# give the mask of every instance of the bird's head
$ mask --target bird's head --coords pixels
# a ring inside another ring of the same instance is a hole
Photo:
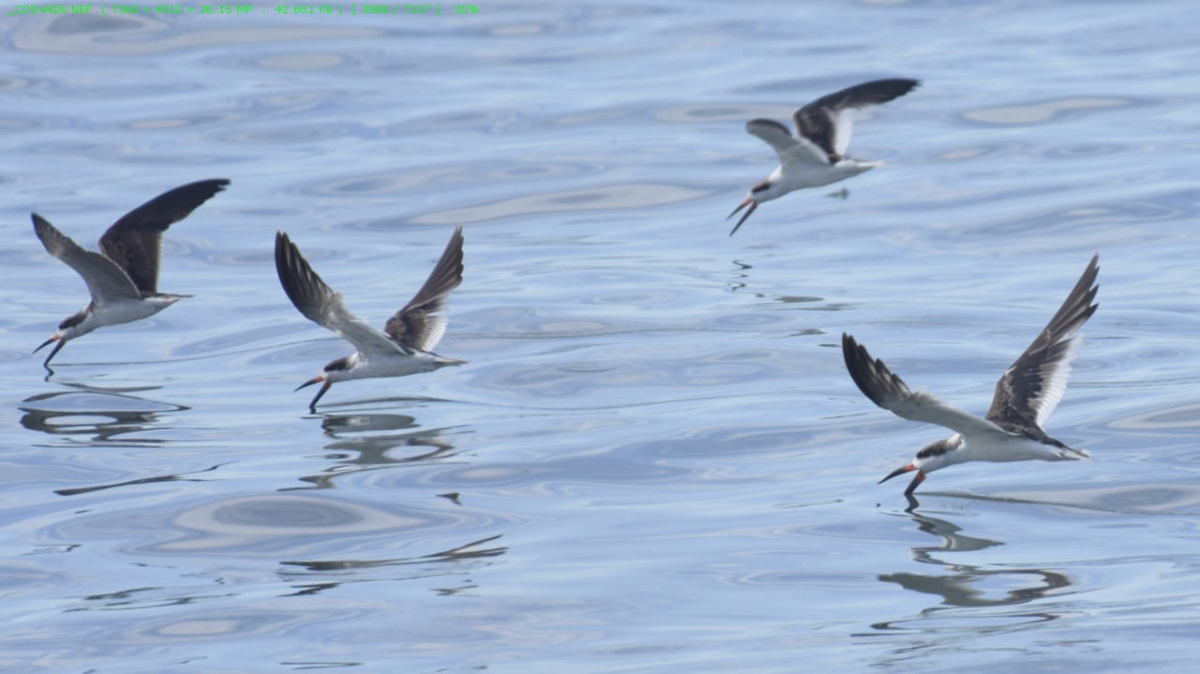
[[[347,374],[352,368],[357,360],[357,354],[334,360],[324,366],[322,373],[298,386],[295,390],[296,391],[315,384],[322,383],[322,387],[310,402],[310,410],[315,411],[315,406],[320,399],[329,389],[333,383],[349,378]]]
[[[727,216],[727,220],[731,218],[744,208],[750,207],[738,222],[730,233],[730,237],[735,233],[757,208],[761,202],[773,199],[777,197],[773,189],[775,184],[770,178],[757,184],[751,188],[750,192],[745,200]]]
[[[881,480],[880,484],[892,478],[906,473],[915,471],[916,475],[905,491],[905,495],[911,495],[916,488],[923,482],[928,473],[958,462],[958,455],[955,451],[962,443],[961,437],[957,434],[948,439],[936,441],[919,450],[913,460],[890,473]]]
[[[48,368],[50,362],[69,340],[87,333],[93,330],[95,326],[87,319],[91,314],[92,305],[90,303],[88,307],[65,319],[59,324],[58,329],[53,335],[34,349],[33,354],[52,344],[56,345],[43,364]]]

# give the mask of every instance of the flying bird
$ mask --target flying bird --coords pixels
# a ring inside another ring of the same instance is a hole
[[[909,92],[919,84],[919,80],[896,78],[876,80],[856,85],[822,97],[800,108],[792,114],[798,132],[794,137],[785,125],[773,120],[760,118],[747,121],[746,130],[772,147],[779,156],[780,165],[764,180],[752,187],[748,196],[726,219],[731,218],[744,208],[748,209],[730,233],[734,234],[762,202],[773,200],[798,189],[824,186],[860,174],[884,163],[880,161],[861,161],[845,156],[851,137],[854,120],[854,110],[888,102]]]
[[[843,333],[843,354],[848,371],[860,390],[874,403],[902,418],[939,425],[956,432],[953,436],[922,448],[911,461],[884,477],[880,483],[902,474],[915,471],[916,475],[904,493],[909,498],[930,472],[968,461],[1004,462],[1034,459],[1048,461],[1090,459],[1089,451],[1072,448],[1047,434],[1042,426],[1065,394],[1072,361],[1082,338],[1074,334],[1094,313],[1098,305],[1093,303],[1097,292],[1098,256],[1094,256],[1065,301],[1046,327],[997,381],[991,407],[984,418],[956,409],[926,392],[914,392],[879,359],[875,359],[850,335]]]
[[[275,257],[277,272],[284,290],[293,304],[306,318],[340,335],[358,349],[354,354],[327,363],[322,373],[300,385],[296,390],[318,383],[323,385],[310,403],[310,412],[315,412],[317,403],[334,383],[345,380],[380,377],[395,377],[431,371],[444,366],[461,364],[465,361],[443,357],[432,352],[446,330],[446,319],[436,313],[444,308],[448,294],[462,283],[462,228],[458,226],[450,239],[440,259],[424,284],[412,299],[388,320],[382,333],[373,328],[346,309],[341,294],[332,290],[312,268],[286,233],[276,232]]]
[[[101,327],[139,320],[155,314],[188,295],[160,293],[157,289],[163,234],[171,225],[185,218],[194,210],[228,185],[230,180],[212,179],[192,183],[175,188],[156,197],[124,215],[104,233],[99,242],[101,253],[90,251],[78,245],[37,213],[31,213],[34,231],[48,252],[75,270],[84,279],[92,298],[85,308],[61,322],[56,333],[35,349],[35,353],[49,344],[58,342],[42,365],[52,373],[49,363],[67,342]]]

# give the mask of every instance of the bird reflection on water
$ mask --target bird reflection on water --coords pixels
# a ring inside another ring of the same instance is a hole
[[[23,412],[19,422],[25,428],[56,436],[73,436],[83,445],[100,446],[114,444],[125,446],[164,446],[168,440],[145,436],[147,432],[162,425],[163,416],[190,409],[185,406],[151,400],[136,394],[157,390],[162,387],[100,387],[77,383],[61,383],[70,390],[38,394],[25,399],[19,409]],[[117,482],[54,490],[60,496],[71,496],[133,485],[190,480],[186,475],[215,471],[220,465],[214,465],[204,469],[183,474],[168,474],[144,477]]]
[[[1068,574],[1048,568],[1009,566],[1001,568],[963,563],[962,557],[1005,544],[1001,541],[966,535],[960,526],[949,520],[915,512],[915,499],[910,497],[913,504],[905,512],[916,523],[919,530],[938,539],[935,545],[911,547],[908,552],[914,561],[935,566],[939,572],[926,574],[905,571],[878,575],[878,581],[896,584],[905,589],[938,597],[940,603],[921,610],[917,615],[874,623],[870,626],[878,632],[903,632],[933,634],[939,631],[938,623],[927,621],[953,620],[962,609],[1020,606],[1059,593],[1076,584]],[[1050,621],[1063,617],[1058,613],[1044,609],[996,614],[975,616],[981,620],[979,629],[989,629],[998,623],[1010,627],[1017,623]],[[1003,588],[999,595],[993,588]]]
[[[284,490],[313,489],[325,489],[335,487],[334,479],[359,472],[403,465],[418,465],[434,461],[443,461],[456,455],[455,448],[443,434],[450,428],[420,429],[414,417],[401,414],[372,413],[368,414],[323,414],[321,424],[326,437],[333,439],[324,447],[329,453],[326,457],[338,461],[318,474],[297,478],[312,485],[307,487],[292,487]]]
[[[24,413],[19,422],[25,428],[53,435],[90,435],[89,442],[101,443],[125,434],[142,433],[160,424],[160,416],[188,410],[187,406],[153,400],[137,395],[162,387],[100,387],[79,383],[59,382],[70,390],[37,394],[26,398],[18,408]],[[122,438],[122,442],[134,444],[161,444],[167,441],[139,435],[135,438]],[[68,423],[72,417],[81,417],[80,423]],[[97,417],[109,419],[97,422]]]

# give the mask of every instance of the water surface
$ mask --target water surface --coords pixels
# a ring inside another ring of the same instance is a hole
[[[617,672],[976,671],[1190,671],[1200,604],[1197,297],[1197,47],[1189,2],[1141,3],[723,3],[483,4],[474,16],[108,16],[4,16],[2,216],[0,430],[5,661],[10,672]],[[860,395],[841,364],[840,333],[851,332],[906,379],[976,413],[987,409],[995,379],[1046,323],[1095,252],[1101,253],[1100,296],[1067,393],[1047,430],[1096,457],[1089,463],[966,465],[933,474],[909,512],[899,483],[874,484],[942,431],[896,419]],[[426,375],[335,384],[315,415],[305,409],[313,389],[291,392],[348,345],[296,313],[278,286],[271,248],[275,230],[286,231],[354,311],[379,326],[414,293],[458,224],[466,235],[466,278],[449,303],[450,329],[437,351],[469,363]],[[99,330],[65,347],[49,380],[30,350],[87,301],[83,283],[39,245],[28,224],[34,210],[89,248],[118,215],[176,184],[220,176],[234,183],[167,233],[160,289],[196,295],[144,322]],[[845,199],[812,189],[764,205],[732,239],[724,217],[774,165],[770,149],[742,130],[750,117],[787,118],[796,106],[848,84],[888,75],[918,77],[924,85],[860,121],[850,153],[889,164],[845,183]]]

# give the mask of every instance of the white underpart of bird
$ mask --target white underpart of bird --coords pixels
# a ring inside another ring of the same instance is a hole
[[[35,233],[48,252],[75,270],[84,279],[92,299],[85,308],[61,322],[56,333],[36,348],[34,352],[52,343],[58,342],[42,365],[52,373],[49,363],[67,342],[101,327],[135,321],[151,316],[189,295],[161,293],[157,290],[163,234],[171,225],[182,220],[231,182],[225,179],[212,179],[187,184],[165,192],[127,213],[105,231],[100,240],[100,252],[90,251],[80,246],[37,213],[30,214]]]
[[[388,320],[383,331],[375,329],[346,309],[341,294],[332,290],[311,267],[287,234],[277,231],[275,249],[277,272],[285,292],[296,308],[310,320],[340,335],[356,348],[356,353],[329,362],[320,374],[300,385],[296,390],[318,383],[323,385],[310,403],[310,411],[315,412],[316,404],[334,383],[353,379],[403,376],[430,371],[449,365],[459,365],[466,361],[444,357],[432,352],[445,333],[447,319],[437,313],[444,308],[449,293],[461,284],[463,271],[463,230],[459,226],[452,235],[441,257],[425,282],[410,301]]]
[[[881,482],[914,470],[916,475],[904,493],[909,497],[929,473],[952,465],[971,461],[1004,462],[1027,460],[1061,461],[1091,458],[1089,451],[1072,448],[1047,434],[1042,426],[1062,399],[1066,389],[1072,361],[1083,338],[1075,333],[1093,315],[1098,305],[1093,302],[1098,291],[1098,255],[1092,258],[1087,268],[1050,322],[999,379],[995,387],[992,405],[983,418],[948,405],[929,393],[914,392],[879,359],[875,359],[850,335],[843,333],[843,356],[850,375],[862,393],[879,406],[905,419],[935,424],[954,431],[952,437],[932,443],[919,451],[911,461],[883,478]]]
[[[796,110],[793,115],[796,132],[795,136],[781,123],[768,119],[753,119],[746,123],[746,131],[764,141],[775,150],[781,163],[768,177],[751,188],[748,196],[726,219],[731,218],[744,208],[749,208],[732,230],[730,236],[734,234],[761,203],[776,199],[795,190],[822,186],[837,182],[880,166],[884,162],[858,160],[846,156],[852,134],[855,111],[891,101],[906,94],[920,83],[916,79],[892,78],[862,83],[822,97]]]

